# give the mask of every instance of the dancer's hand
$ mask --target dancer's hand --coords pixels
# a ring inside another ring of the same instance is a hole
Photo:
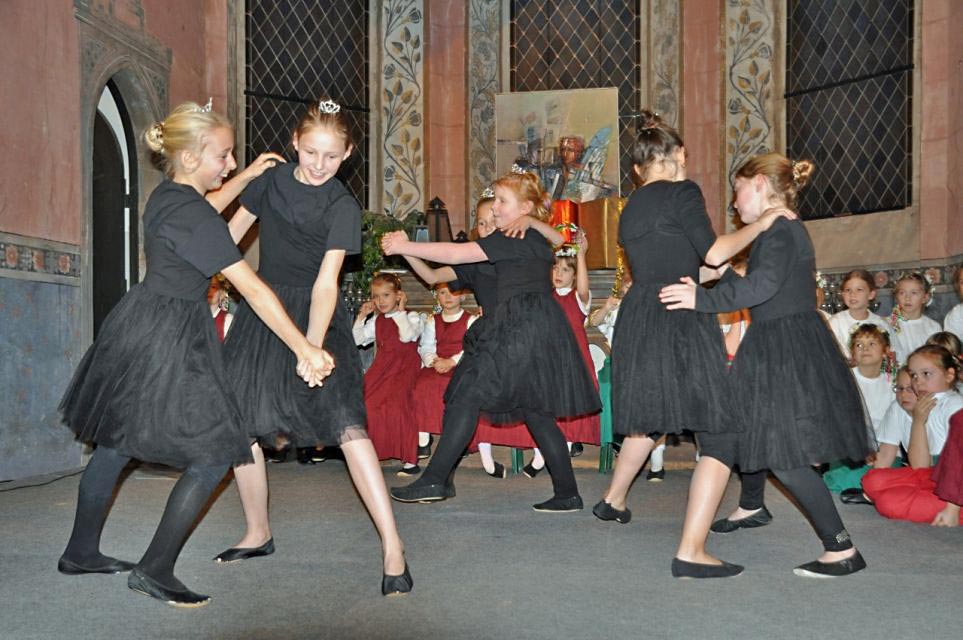
[[[760,217],[758,221],[763,231],[768,230],[777,219],[781,218],[785,218],[790,220],[794,220],[798,218],[798,214],[788,209],[779,207],[766,209]]]
[[[249,164],[242,172],[249,181],[261,175],[268,169],[286,161],[281,155],[271,152],[261,153],[251,164]]]
[[[309,345],[307,350],[300,356],[296,369],[298,375],[311,387],[321,386],[322,380],[331,374],[335,366],[334,360],[329,353],[322,349]]]
[[[381,242],[382,250],[385,255],[396,255],[403,254],[407,244],[411,242],[407,235],[404,231],[393,231],[385,233],[382,237]]]
[[[668,285],[661,290],[659,296],[661,302],[665,305],[668,310],[687,309],[694,309],[696,300],[696,291],[697,285],[691,278],[686,276],[680,279],[683,284]]]
[[[446,373],[450,371],[454,368],[455,364],[454,360],[450,358],[438,358],[431,364],[434,370],[439,373]]]
[[[960,514],[961,507],[952,503],[947,503],[947,506],[939,512],[931,523],[931,526],[950,527],[955,527],[959,526]]]
[[[502,233],[507,237],[514,238],[524,238],[527,230],[531,227],[532,220],[528,215],[523,215],[507,225],[501,228]]]

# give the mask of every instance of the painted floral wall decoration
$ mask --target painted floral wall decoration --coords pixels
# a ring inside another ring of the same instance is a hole
[[[475,202],[482,192],[495,178],[495,123],[494,96],[500,90],[499,73],[499,61],[501,6],[500,0],[470,0],[468,8],[469,36],[468,100],[469,124],[469,179],[468,210],[472,211],[471,225],[475,222],[473,209]]]
[[[727,33],[726,98],[727,109],[725,142],[728,175],[731,181],[736,170],[750,157],[770,151],[774,147],[773,132],[773,86],[774,12],[770,0],[728,0],[726,14]]]
[[[424,208],[423,189],[424,185],[423,56],[423,2],[419,0],[386,0],[383,4],[383,69],[381,105],[381,114],[383,121],[384,188],[383,193],[383,206],[388,214],[401,220],[412,212]]]

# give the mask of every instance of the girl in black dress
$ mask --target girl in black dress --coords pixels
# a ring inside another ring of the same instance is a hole
[[[626,504],[629,489],[661,435],[687,429],[699,432],[721,432],[731,427],[729,393],[718,384],[726,372],[726,349],[716,318],[695,313],[670,314],[657,299],[660,288],[685,276],[696,278],[701,263],[720,264],[741,250],[781,214],[776,212],[733,233],[715,237],[699,186],[686,178],[686,152],[680,135],[648,111],[643,114],[647,126],[640,131],[633,153],[634,170],[642,183],[631,195],[620,216],[619,237],[630,266],[633,284],[621,302],[612,340],[612,410],[614,432],[625,436],[608,490],[592,511],[599,519],[627,524],[632,516]]]
[[[233,157],[233,133],[227,119],[193,103],[184,103],[145,133],[149,147],[163,157],[168,178],[151,194],[143,217],[147,271],[142,283],[134,286],[109,314],[95,343],[87,350],[59,406],[66,423],[82,441],[98,445],[81,479],[74,529],[57,569],[67,574],[130,572],[128,587],[178,607],[205,606],[210,598],[187,589],[173,574],[174,564],[197,516],[231,464],[249,460],[250,453],[206,299],[209,278],[219,271],[225,275],[288,348],[287,367],[313,387],[334,367],[331,358],[300,334],[269,287],[257,277],[240,255],[224,221],[204,198],[206,192],[219,186],[224,176],[236,167]],[[100,554],[100,535],[118,476],[131,458],[186,469],[174,487],[152,542],[137,566]]]
[[[555,512],[574,511],[582,508],[565,440],[554,420],[558,417],[585,415],[600,410],[599,397],[585,369],[575,338],[560,306],[552,298],[551,270],[555,259],[551,248],[539,234],[528,233],[521,239],[506,237],[500,230],[486,237],[470,243],[414,243],[403,233],[386,234],[383,239],[384,253],[405,255],[452,264],[492,262],[496,273],[496,307],[487,309],[465,337],[465,353],[446,390],[442,439],[424,474],[410,486],[391,489],[392,498],[405,502],[429,502],[454,497],[455,489],[450,477],[460,456],[475,431],[479,416],[483,410],[494,425],[524,420],[543,453],[552,476],[554,497],[534,506],[534,510]],[[494,211],[496,226],[503,228],[526,214],[544,217],[544,193],[535,174],[511,173],[496,181]]]
[[[839,517],[831,493],[812,466],[840,459],[861,460],[872,451],[870,426],[855,380],[830,330],[815,308],[814,249],[802,221],[780,219],[756,239],[749,258],[747,277],[741,278],[728,269],[714,289],[697,288],[691,278],[664,288],[659,296],[669,309],[694,309],[706,315],[748,307],[753,320],[732,364],[729,385],[716,385],[733,391],[739,431],[704,435],[700,440],[703,455],[692,484],[686,522],[673,571],[695,573],[697,578],[718,575],[722,570],[706,562],[705,542],[713,515],[723,495],[731,466],[738,464],[746,473],[770,468],[810,520],[825,550],[822,556],[793,570],[798,576],[829,577],[851,574],[866,567]],[[753,158],[737,171],[735,182],[735,205],[743,222],[753,224],[771,207],[795,210],[797,192],[806,184],[814,166],[808,161],[794,162],[774,153]]]
[[[248,528],[240,543],[215,557],[217,562],[232,562],[274,553],[268,513],[268,488],[264,458],[257,439],[273,442],[281,434],[297,447],[340,446],[357,489],[376,526],[383,545],[383,591],[385,595],[408,592],[412,584],[378,459],[367,433],[361,362],[352,334],[352,322],[340,294],[339,277],[345,256],[361,251],[361,208],[356,200],[335,174],[352,152],[349,124],[339,105],[323,99],[306,110],[293,133],[293,143],[299,162],[276,166],[251,183],[241,195],[241,207],[229,224],[234,240],[240,240],[257,218],[260,222],[260,275],[270,283],[312,345],[321,345],[335,357],[338,367],[321,389],[308,389],[288,373],[284,346],[242,302],[225,346],[228,366],[248,432],[255,441],[251,447],[254,463],[235,466],[235,474]]]

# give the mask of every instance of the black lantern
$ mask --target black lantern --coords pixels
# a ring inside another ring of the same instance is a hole
[[[429,238],[431,242],[452,242],[452,232],[448,213],[444,202],[437,197],[431,200],[425,213],[428,230]]]

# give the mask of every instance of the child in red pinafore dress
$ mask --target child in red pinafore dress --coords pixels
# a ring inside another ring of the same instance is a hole
[[[397,459],[405,463],[397,475],[413,475],[421,471],[417,464],[418,429],[409,406],[411,388],[421,367],[416,343],[423,329],[419,314],[405,310],[406,295],[402,292],[400,279],[393,274],[380,273],[371,281],[371,300],[363,304],[353,327],[355,343],[361,347],[375,342],[376,352],[374,360],[364,376],[364,395],[368,422],[367,429],[379,460]]]
[[[462,355],[463,349],[462,341],[465,333],[477,317],[462,309],[464,294],[460,291],[452,291],[447,283],[438,283],[433,287],[442,311],[426,321],[418,349],[423,366],[414,383],[410,400],[410,409],[419,428],[419,457],[427,457],[430,453],[430,441],[426,434],[440,435],[442,431],[442,419],[444,411],[444,394],[454,370]]]

